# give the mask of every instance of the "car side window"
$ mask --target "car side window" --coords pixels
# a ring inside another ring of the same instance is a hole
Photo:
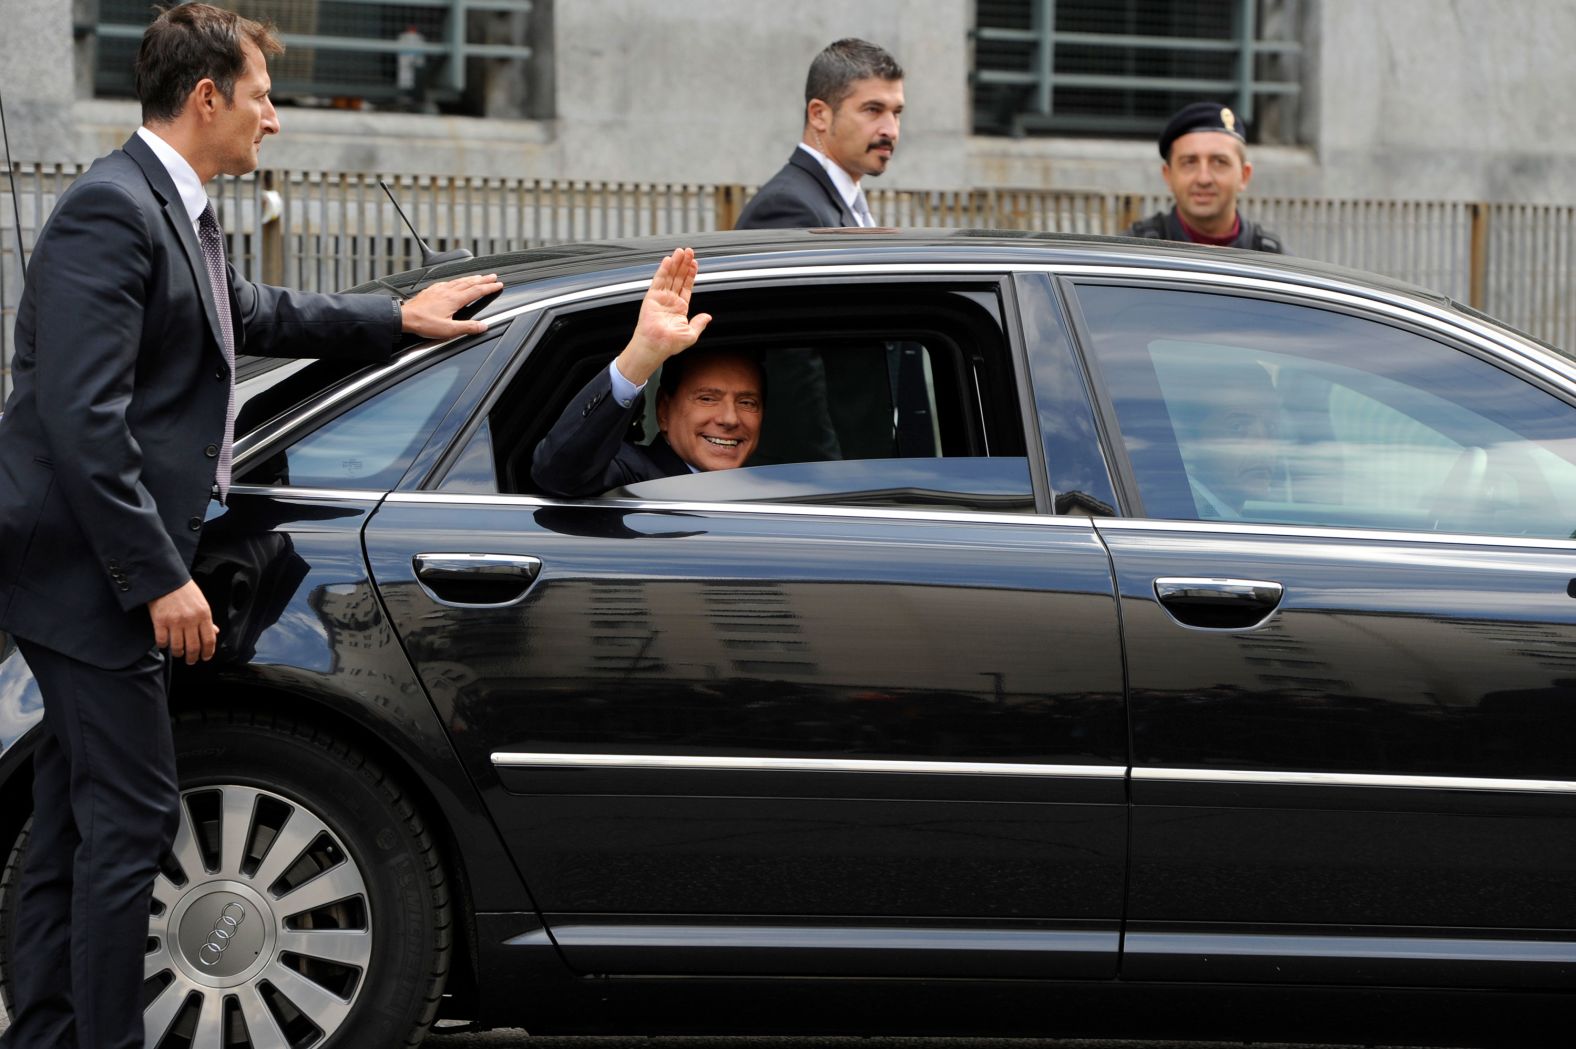
[[[709,347],[738,348],[761,362],[765,394],[757,450],[743,468],[659,478],[584,496],[582,500],[758,501],[1033,513],[1034,505],[1020,404],[993,290],[966,291],[937,287],[836,285],[696,294],[693,308],[717,317],[704,338]],[[627,337],[635,312],[624,303],[579,311],[556,321],[458,453],[439,488],[446,491],[541,494],[530,475],[532,454],[546,432]],[[652,377],[624,441],[647,446],[666,439],[657,429],[660,374]]]
[[[1566,538],[1576,529],[1576,409],[1527,381],[1469,353],[1393,325],[1316,307],[1221,294],[1086,284],[1078,289],[1078,301],[1148,517],[1238,521]]]
[[[279,449],[249,469],[238,479],[241,484],[381,490],[395,486],[437,423],[486,354],[487,346],[476,346],[438,362],[378,392]]]

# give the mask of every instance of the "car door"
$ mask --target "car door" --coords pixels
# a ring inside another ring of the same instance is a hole
[[[877,362],[920,351],[937,417],[919,428],[954,446],[921,457],[748,468],[650,483],[658,488],[569,501],[514,490],[507,443],[522,425],[512,407],[553,388],[568,396],[607,356],[580,367],[580,333],[610,332],[629,313],[627,299],[596,301],[544,318],[519,370],[441,473],[422,490],[392,494],[365,532],[369,563],[391,617],[570,964],[582,972],[1037,976],[1110,976],[1115,970],[1125,852],[1126,739],[1117,620],[1108,559],[1088,518],[1040,515],[1018,393],[1023,387],[995,282],[910,292],[902,284],[821,286],[802,273],[796,281],[695,304],[718,317],[712,336],[839,353],[886,332]],[[856,330],[825,327],[838,295],[858,299]],[[530,409],[534,420],[555,418],[563,400]]]
[[[1065,284],[1117,446],[1129,516],[1096,524],[1115,562],[1129,675],[1134,767],[1131,869],[1123,973],[1133,978],[1567,987],[1576,957],[1576,460],[1576,409],[1551,378],[1456,324],[1393,305],[1230,282],[1209,286],[1088,280]]]

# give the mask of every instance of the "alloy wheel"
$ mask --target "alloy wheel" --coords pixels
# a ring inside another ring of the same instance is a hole
[[[183,791],[178,834],[154,886],[145,969],[145,1045],[177,1044],[202,1049],[247,1045],[254,1049],[304,1049],[327,1041],[343,1024],[362,989],[374,946],[370,908],[364,874],[337,834],[319,816],[295,800],[255,787],[224,784]]]

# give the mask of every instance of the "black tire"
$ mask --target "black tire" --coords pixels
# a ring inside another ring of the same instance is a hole
[[[22,859],[31,829],[30,816],[20,829],[14,842],[5,845],[5,862],[0,871],[0,1004],[9,1020],[13,1014],[10,978],[11,966],[11,945],[14,941],[15,910],[13,889],[20,877]]]
[[[181,831],[154,889],[144,1032],[148,1049],[166,1044],[211,1049],[248,1041],[254,1049],[376,1049],[419,1045],[435,1015],[448,969],[453,929],[448,888],[439,851],[419,812],[395,781],[358,750],[301,723],[252,712],[186,713],[175,720],[175,740],[183,803]],[[8,873],[23,851],[17,847],[7,864]]]

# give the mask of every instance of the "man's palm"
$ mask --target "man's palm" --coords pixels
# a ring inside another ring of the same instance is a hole
[[[672,356],[694,344],[712,319],[708,313],[689,317],[689,303],[697,269],[692,250],[682,249],[663,260],[642,303],[637,329],[637,336],[664,358]]]

